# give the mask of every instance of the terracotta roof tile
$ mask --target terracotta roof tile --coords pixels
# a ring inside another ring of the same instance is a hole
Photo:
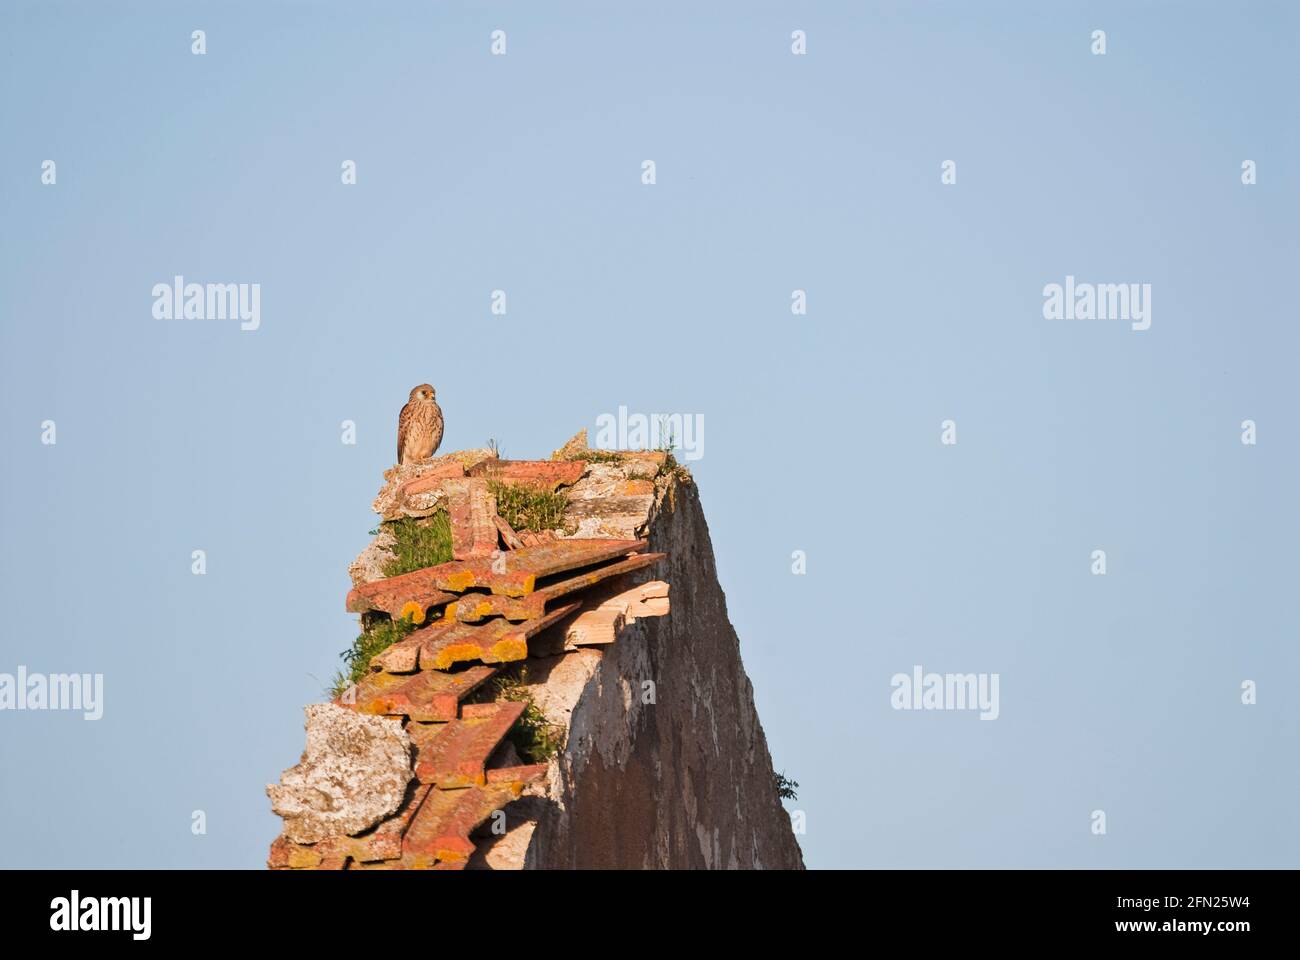
[[[646,540],[572,539],[542,542],[493,557],[459,560],[364,584],[355,588],[348,594],[346,606],[350,612],[383,611],[395,617],[418,611],[417,623],[422,621],[425,610],[453,601],[458,593],[472,588],[490,589],[493,593],[520,596],[533,592],[537,578],[592,565],[641,551],[648,545]]]
[[[454,561],[429,569],[439,589],[460,592],[473,589],[487,589],[496,594],[520,596],[533,592],[537,579],[566,571],[585,567],[644,550],[649,542],[642,540],[589,539],[569,539],[546,542],[503,553],[496,557],[469,561]]]
[[[521,538],[513,529],[506,520],[498,515],[494,516],[494,523],[503,541],[509,549],[520,549],[527,545]]]
[[[529,654],[528,641],[543,630],[580,608],[580,603],[570,603],[541,616],[516,624],[498,617],[480,625],[446,621],[411,635],[403,641],[419,640],[419,666],[425,669],[446,670],[457,662],[478,661],[488,664],[513,662],[526,659]]]
[[[550,766],[543,763],[491,769],[486,771],[486,780],[488,785],[499,784],[516,784],[520,787],[544,779]]]
[[[417,624],[423,621],[427,610],[435,608],[455,599],[456,595],[439,589],[435,583],[438,568],[434,567],[375,581],[358,586],[349,592],[346,602],[346,609],[351,612],[382,611],[395,618],[400,618],[409,614]]]
[[[409,723],[406,729],[415,747],[415,773],[421,783],[432,783],[445,790],[487,783],[486,763],[508,731],[524,712],[526,704],[518,701],[501,701],[492,703],[463,705],[460,719],[438,724]]]
[[[369,668],[373,671],[381,670],[388,673],[399,674],[407,674],[415,672],[418,668],[419,660],[420,639],[413,635],[391,645],[371,659]],[[440,621],[433,626],[445,625],[446,621]]]
[[[418,812],[403,841],[402,867],[408,869],[430,868],[438,864],[464,864],[476,846],[470,838],[471,832],[495,812],[502,809],[520,794],[516,784],[495,784],[487,787],[458,790],[433,790]]]
[[[444,480],[464,477],[466,472],[462,464],[458,462],[450,462],[430,469],[418,476],[401,484],[397,489],[395,499],[399,501],[403,501],[410,497],[438,489]]]
[[[489,556],[497,550],[499,534],[494,519],[496,515],[495,501],[488,489],[486,479],[458,479],[444,481],[443,488],[446,492],[446,502],[450,521],[453,557],[459,561]]]
[[[572,485],[580,479],[586,467],[586,461],[564,461],[534,460],[530,461],[488,460],[475,465],[468,472],[469,476],[486,478],[509,484],[527,486],[553,491],[562,486]]]
[[[549,602],[596,585],[608,579],[653,565],[667,555],[662,553],[637,555],[605,565],[540,589],[521,598],[492,594],[464,594],[455,602],[448,605],[444,616],[464,622],[477,622],[491,616],[502,616],[511,621],[521,621],[542,615]]]
[[[477,665],[454,673],[430,670],[409,675],[390,673],[372,673],[358,683],[352,707],[362,713],[407,717],[416,721],[448,722],[456,718],[460,702],[497,672],[494,668]]]

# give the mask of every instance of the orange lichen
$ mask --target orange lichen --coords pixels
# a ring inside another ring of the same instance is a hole
[[[418,603],[414,601],[408,601],[401,608],[398,619],[402,619],[409,618],[412,623],[418,625],[423,623],[426,617],[426,610],[423,604]]]
[[[448,645],[439,651],[434,658],[433,665],[435,669],[444,670],[448,669],[457,662],[469,660],[479,660],[482,656],[482,650],[478,645],[470,643]]]
[[[322,856],[312,848],[294,845],[288,850],[288,867],[296,869],[305,869],[315,867],[322,862]]]

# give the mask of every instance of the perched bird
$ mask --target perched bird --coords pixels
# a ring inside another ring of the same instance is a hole
[[[428,384],[421,384],[411,390],[408,403],[403,407],[399,415],[397,444],[398,450],[398,465],[428,459],[437,450],[442,440],[444,429],[443,414],[436,400],[434,388]]]

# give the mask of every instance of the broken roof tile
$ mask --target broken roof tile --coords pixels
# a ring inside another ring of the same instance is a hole
[[[418,658],[421,641],[412,635],[394,643],[372,658],[369,665],[372,671],[380,670],[393,674],[407,674],[415,672],[418,668]],[[430,628],[447,625],[447,621],[439,621]]]
[[[521,598],[500,595],[466,594],[448,606],[445,612],[446,619],[470,623],[478,622],[490,616],[501,616],[512,621],[520,621],[543,615],[547,603],[594,586],[611,578],[653,565],[667,555],[662,553],[636,555],[594,569],[539,589]]]
[[[522,544],[526,547],[535,546],[541,543],[554,541],[560,539],[553,530],[532,531],[527,529],[519,530],[517,534]]]
[[[497,672],[494,668],[476,665],[454,673],[428,669],[414,674],[371,673],[358,683],[353,704],[354,709],[364,713],[409,717],[416,721],[446,722],[456,718],[460,702]]]
[[[441,590],[436,584],[438,567],[432,567],[363,584],[351,590],[347,596],[346,609],[351,612],[382,611],[397,619],[408,616],[417,624],[423,622],[427,611],[455,599],[455,595]]]
[[[465,470],[462,464],[453,461],[430,469],[418,476],[401,484],[397,489],[395,496],[399,502],[411,496],[430,492],[440,487],[444,480],[465,477]]]
[[[346,607],[350,612],[383,611],[397,618],[418,611],[421,623],[425,610],[456,600],[455,594],[472,588],[489,589],[494,593],[522,596],[532,592],[538,578],[591,565],[643,550],[649,543],[643,540],[596,539],[569,539],[542,542],[516,550],[471,560],[457,560],[361,585],[348,593]]]
[[[539,764],[519,765],[486,770],[486,780],[489,785],[501,783],[516,784],[521,787],[537,781],[545,777],[550,766],[544,762]]]
[[[505,519],[496,514],[493,519],[501,538],[509,549],[519,549],[526,545]]]
[[[298,844],[281,835],[272,842],[267,864],[271,869],[308,869],[316,867],[323,858],[313,845]]]
[[[433,783],[444,790],[486,784],[486,763],[508,731],[524,712],[526,705],[523,701],[502,701],[492,703],[463,705],[461,718],[442,724],[408,724],[408,732],[415,746],[415,772],[421,783]]]
[[[592,565],[643,550],[649,543],[644,540],[597,539],[567,539],[546,542],[475,561],[454,561],[429,569],[433,580],[440,589],[461,592],[472,589],[489,589],[493,593],[520,596],[533,592],[537,579],[562,572]]]
[[[470,837],[471,832],[498,810],[503,810],[521,791],[513,784],[494,784],[489,786],[458,790],[433,790],[419,811],[404,839],[402,865],[406,869],[426,869],[445,864],[454,865],[467,861],[476,847]]]
[[[476,465],[467,472],[470,477],[482,477],[507,484],[528,486],[553,492],[562,486],[572,485],[580,479],[586,467],[586,462],[581,460],[563,461],[541,460],[489,460]]]
[[[426,516],[441,508],[442,493],[439,487],[441,480],[463,476],[466,469],[484,460],[493,458],[493,451],[486,449],[455,452],[434,457],[429,460],[397,465],[383,473],[385,482],[372,504],[372,509],[384,520],[393,520],[403,516],[416,517]]]
[[[457,479],[442,482],[450,521],[453,557],[459,561],[489,556],[497,550],[499,534],[494,519],[496,515],[496,504],[485,479]]]
[[[528,640],[578,609],[580,603],[570,603],[544,615],[515,624],[501,618],[495,618],[481,625],[444,621],[411,635],[407,640],[420,639],[419,664],[423,669],[446,670],[455,663],[478,660],[486,664],[513,662],[526,659],[529,654]]]

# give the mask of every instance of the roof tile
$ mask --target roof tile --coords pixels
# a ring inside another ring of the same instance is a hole
[[[461,718],[442,724],[409,723],[406,730],[415,746],[415,772],[421,783],[432,783],[443,789],[451,789],[486,783],[486,763],[508,731],[524,712],[526,704],[520,701],[501,701],[492,703],[463,706]]]
[[[494,593],[521,597],[534,591],[537,578],[589,566],[643,550],[649,543],[644,540],[585,539],[543,541],[517,550],[469,560],[458,560],[361,585],[348,593],[346,608],[354,613],[378,610],[401,617],[408,604],[427,609],[455,600],[455,594],[472,588],[489,589]]]
[[[419,640],[419,665],[426,669],[445,670],[458,662],[479,660],[485,663],[505,663],[526,659],[529,654],[528,641],[543,630],[577,610],[581,604],[575,602],[560,607],[544,615],[515,624],[501,618],[495,618],[479,625],[447,621],[413,634],[405,640]]]
[[[444,864],[459,864],[467,862],[475,847],[469,834],[496,811],[502,809],[518,796],[520,791],[515,784],[495,784],[464,790],[433,790],[419,811],[404,839],[402,865],[406,869],[425,869]]]
[[[566,571],[588,566],[644,550],[649,542],[642,540],[595,539],[567,539],[540,543],[517,550],[505,552],[495,557],[466,561],[454,561],[429,569],[437,586],[443,590],[461,592],[471,589],[487,589],[496,594],[523,596],[534,591],[537,579]]]
[[[466,594],[448,606],[444,614],[448,620],[454,619],[463,622],[477,622],[491,616],[502,616],[511,621],[521,621],[542,615],[547,604],[554,600],[591,587],[611,578],[653,565],[667,555],[662,553],[636,555],[597,568],[540,589],[521,598],[500,595]]]
[[[346,602],[346,609],[351,612],[382,611],[395,618],[411,614],[415,623],[423,622],[427,610],[437,607],[455,599],[457,595],[440,590],[435,584],[437,566],[375,581],[358,586],[349,592]]]
[[[482,477],[504,483],[527,486],[553,491],[562,486],[572,485],[580,479],[586,467],[586,461],[515,460],[488,460],[475,465],[467,472],[470,477]]]
[[[486,780],[488,785],[504,783],[516,784],[520,787],[543,779],[547,775],[550,764],[540,763],[492,769],[486,771]]]
[[[476,665],[454,673],[430,670],[408,675],[389,673],[373,673],[362,679],[357,686],[353,707],[360,712],[384,715],[404,716],[416,721],[448,722],[456,718],[460,702],[497,672],[494,668]]]
[[[453,557],[459,561],[489,556],[497,550],[499,534],[494,519],[496,515],[495,501],[487,486],[487,481],[482,479],[459,479],[443,481],[443,488],[446,492],[451,531]]]

